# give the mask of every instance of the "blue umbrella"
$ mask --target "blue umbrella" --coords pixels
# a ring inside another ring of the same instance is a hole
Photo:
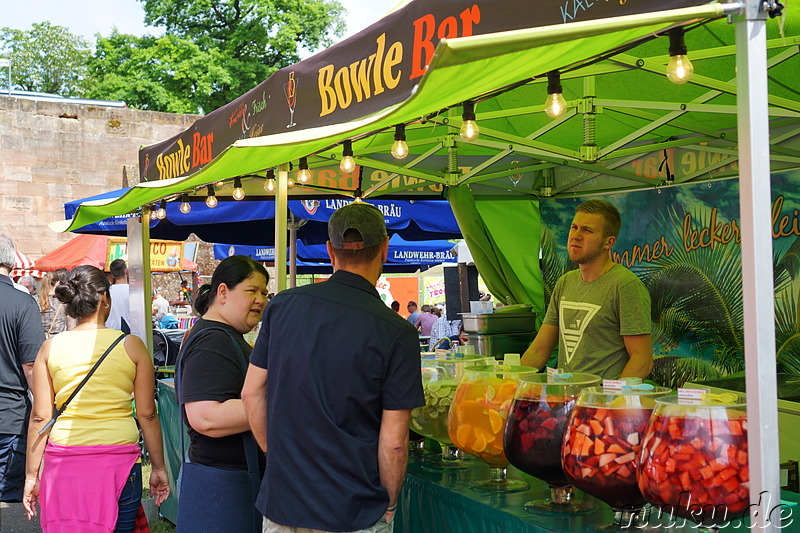
[[[273,245],[275,208],[272,200],[240,201],[222,201],[214,208],[208,208],[204,202],[190,201],[191,210],[188,214],[179,211],[179,202],[167,202],[167,217],[162,220],[150,220],[150,237],[156,239],[185,240],[192,232],[206,242],[222,242],[253,245]],[[368,200],[382,211],[390,234],[398,234],[407,240],[442,239],[458,239],[462,237],[449,204],[446,200]],[[335,210],[351,201],[340,199],[325,199],[321,200],[289,200],[289,209],[295,217],[306,221],[298,231],[298,237],[304,244],[319,244],[327,241],[327,222]],[[106,219],[80,228],[75,232],[124,236],[127,231],[126,222],[130,214]],[[117,198],[127,192],[126,188],[63,204],[66,218],[72,218],[80,203]]]
[[[452,250],[456,244],[442,240],[418,241],[406,241],[398,235],[393,235],[390,239],[389,251],[387,261],[384,266],[384,272],[390,273],[403,272],[414,272],[419,269],[424,270],[431,266],[456,260]],[[297,247],[297,265],[299,273],[331,273],[331,268],[325,244],[306,245],[298,240]],[[214,259],[223,259],[231,255],[246,255],[261,261],[274,261],[274,248],[269,246],[257,246],[222,244],[214,244]]]

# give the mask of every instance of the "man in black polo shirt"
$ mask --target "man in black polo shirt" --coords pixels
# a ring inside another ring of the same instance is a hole
[[[14,264],[15,252],[13,241],[5,235],[0,234],[0,317],[0,502],[20,502],[24,483],[27,422],[30,410],[28,391],[32,382],[32,367],[40,346],[45,338],[40,315],[36,302],[28,293],[17,290],[8,276]]]
[[[265,516],[264,532],[289,532],[291,527],[325,531],[392,531],[392,519],[406,470],[410,410],[423,405],[418,335],[414,327],[382,302],[375,288],[388,252],[388,239],[382,213],[368,203],[352,203],[336,211],[329,222],[327,247],[334,270],[330,280],[280,292],[268,305],[255,346],[242,395],[253,433],[262,448],[268,450],[266,472],[256,506]]]

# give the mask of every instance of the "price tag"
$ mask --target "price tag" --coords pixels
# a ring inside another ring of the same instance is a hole
[[[626,381],[622,380],[603,380],[602,385],[604,390],[613,391],[621,391],[624,385],[626,385]]]
[[[708,393],[708,389],[695,389],[679,388],[678,391],[678,399],[700,400],[704,398],[704,395]]]

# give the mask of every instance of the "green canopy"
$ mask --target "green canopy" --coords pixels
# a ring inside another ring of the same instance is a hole
[[[562,124],[572,124],[576,109],[554,122],[541,113],[545,96],[544,75],[556,68],[573,69],[662,32],[667,28],[720,17],[724,13],[722,5],[712,5],[474,36],[440,41],[428,69],[409,98],[383,110],[349,122],[237,141],[204,167],[190,176],[140,183],[115,201],[98,201],[81,205],[72,220],[52,224],[55,230],[68,231],[113,215],[128,213],[162,198],[176,198],[182,192],[198,198],[205,195],[205,185],[244,175],[243,187],[247,195],[263,194],[264,170],[308,156],[315,177],[308,186],[290,189],[290,196],[334,194],[373,196],[391,194],[440,196],[445,185],[481,184],[472,190],[477,193],[499,189],[539,195],[539,184],[549,169],[566,164],[570,168],[595,168],[592,162],[582,160],[576,150],[540,140],[547,132]],[[463,143],[456,136],[461,123],[459,103],[476,99],[481,135],[474,143]],[[400,164],[388,155],[395,124],[409,124],[407,131],[411,155]],[[355,160],[363,167],[361,177],[339,174],[335,168],[342,153],[337,144],[352,138]],[[658,59],[647,59],[647,65],[666,62],[664,42]],[[583,136],[567,133],[565,138],[582,140]],[[582,68],[565,77],[584,75]],[[508,177],[522,176],[513,186]],[[604,62],[586,68],[594,72]]]

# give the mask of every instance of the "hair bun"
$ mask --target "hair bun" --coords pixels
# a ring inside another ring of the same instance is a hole
[[[77,293],[76,287],[72,279],[67,283],[63,283],[55,287],[54,292],[55,296],[60,302],[65,304],[69,303],[73,301]]]

